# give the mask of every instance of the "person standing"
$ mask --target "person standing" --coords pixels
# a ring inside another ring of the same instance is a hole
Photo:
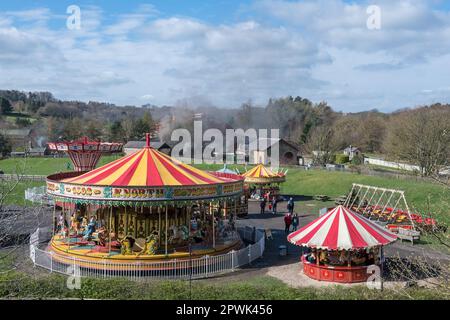
[[[293,231],[296,231],[298,227],[299,223],[299,219],[297,214],[295,213],[292,219],[292,223]]]
[[[263,214],[265,213],[266,203],[266,199],[264,196],[260,203],[260,209],[261,209],[260,213]]]
[[[292,222],[292,218],[290,214],[288,213],[287,213],[284,218],[285,226],[285,232],[286,234],[289,233],[291,224]]]
[[[272,199],[272,214],[275,215],[277,214],[277,200],[275,196]]]
[[[292,197],[291,197],[288,202],[287,207],[289,214],[292,215],[294,210],[294,202]]]

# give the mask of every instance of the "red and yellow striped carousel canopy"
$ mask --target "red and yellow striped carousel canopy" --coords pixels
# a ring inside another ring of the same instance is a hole
[[[274,172],[262,164],[258,164],[258,165],[241,175],[245,178],[245,182],[254,183],[275,183],[284,182],[285,180],[285,175],[283,174],[279,174]]]
[[[234,179],[230,177],[217,176],[212,173],[206,172],[185,164],[167,155],[149,147],[146,147],[141,150],[112,162],[108,164],[73,178],[68,178],[60,181],[65,183],[96,186],[129,187],[151,187],[174,186],[196,186],[218,184],[222,184],[239,180],[239,175]]]

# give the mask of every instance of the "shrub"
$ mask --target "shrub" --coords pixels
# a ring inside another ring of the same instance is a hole
[[[337,154],[336,157],[336,164],[344,164],[349,162],[349,156],[344,154]]]
[[[359,165],[363,164],[363,157],[360,155],[355,155],[352,159],[351,163],[354,165]]]

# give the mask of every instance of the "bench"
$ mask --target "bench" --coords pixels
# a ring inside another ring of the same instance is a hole
[[[315,200],[322,201],[328,201],[329,199],[330,198],[326,195],[315,195],[314,198]]]
[[[408,230],[400,227],[399,229],[398,227],[398,231],[397,235],[400,240],[401,238],[401,243],[404,240],[412,241],[411,242],[413,245],[415,240],[417,241],[420,240],[420,232],[418,231],[412,230]]]

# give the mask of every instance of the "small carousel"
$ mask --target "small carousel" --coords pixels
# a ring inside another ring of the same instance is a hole
[[[75,141],[52,142],[47,143],[49,150],[53,152],[67,154],[74,165],[74,170],[80,172],[86,172],[94,169],[102,155],[122,153],[123,143],[114,143],[95,141],[91,140],[87,137],[84,137]]]
[[[235,206],[243,191],[243,179],[237,174],[219,174],[203,171],[182,163],[152,148],[147,135],[147,144],[143,149],[98,168],[88,172],[74,172],[54,174],[47,178],[47,193],[63,206],[61,212],[54,214],[54,234],[48,248],[60,262],[83,261],[83,267],[97,266],[107,260],[109,266],[119,263],[137,263],[145,269],[145,262],[153,262],[220,254],[239,248],[242,243],[234,228],[235,210],[227,212],[223,210],[225,202]]]
[[[270,195],[270,198],[274,197],[278,197],[280,192],[280,184],[285,182],[285,172],[275,172],[261,164],[258,165],[244,173],[241,175],[244,177],[245,187],[245,191],[248,198],[255,199],[261,199],[266,195]]]
[[[388,230],[342,206],[338,206],[299,230],[288,235],[288,241],[296,245],[310,248],[309,253],[302,255],[301,260],[305,275],[315,280],[333,282],[348,283],[365,282],[370,275],[366,272],[369,265],[374,265],[380,266],[383,259],[383,246],[395,241],[398,237]]]

